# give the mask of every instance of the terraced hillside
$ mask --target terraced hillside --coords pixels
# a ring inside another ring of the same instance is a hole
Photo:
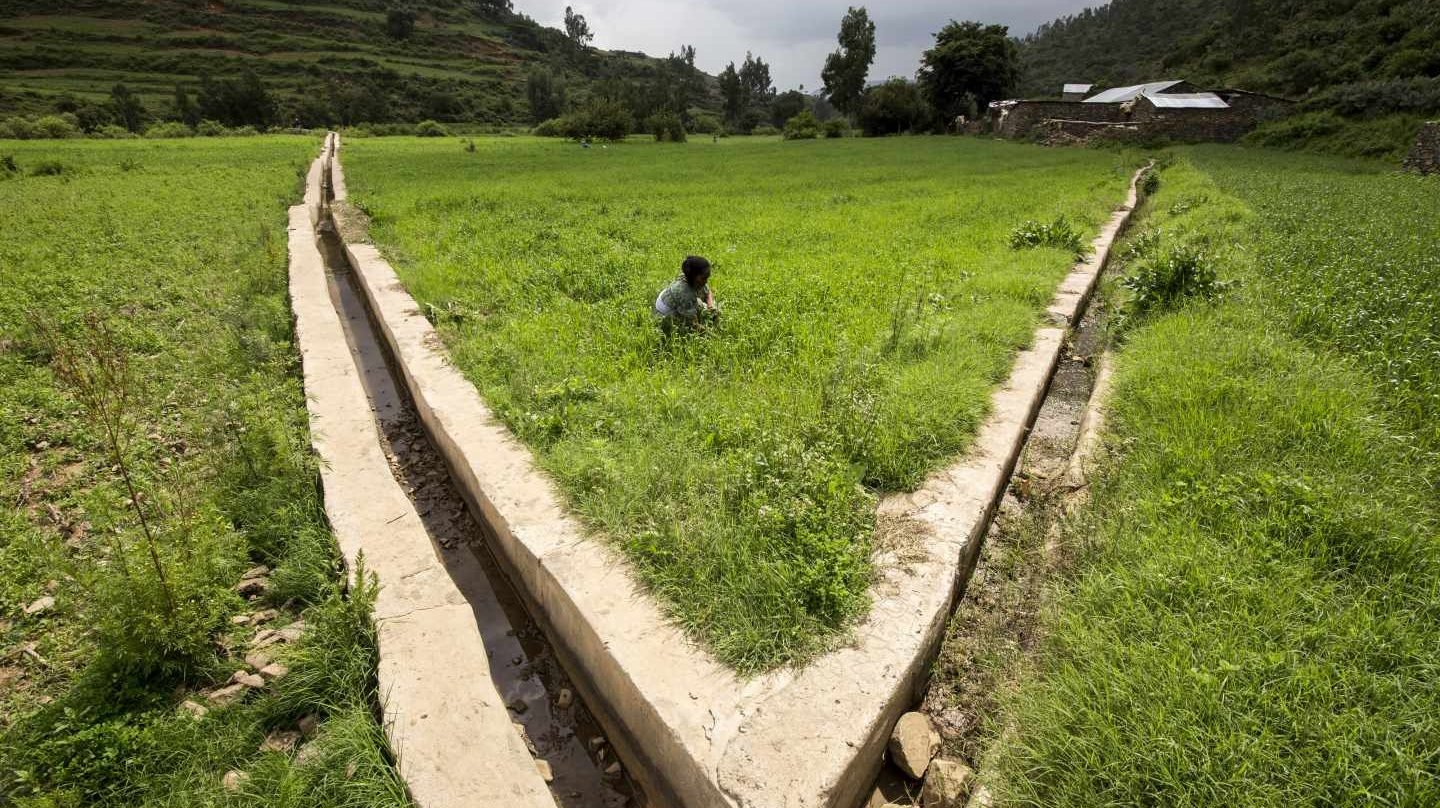
[[[508,10],[504,1],[425,0],[404,4],[414,14],[412,28],[389,18],[398,5],[381,0],[85,0],[58,7],[48,0],[13,0],[0,6],[0,114],[50,112],[67,93],[80,103],[107,100],[114,85],[121,82],[138,94],[151,114],[163,115],[174,110],[177,83],[195,95],[203,78],[234,79],[251,70],[277,100],[276,124],[324,125],[411,120],[526,122],[525,77],[531,66],[544,65],[577,87],[608,78],[641,79],[660,70],[663,61],[638,54],[577,49],[562,33]]]

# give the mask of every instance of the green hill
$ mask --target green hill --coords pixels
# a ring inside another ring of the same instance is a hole
[[[1114,0],[1108,4],[1051,22],[1020,42],[1026,94],[1057,94],[1063,82],[1091,82],[1109,87],[1161,79],[1186,79],[1204,86],[1241,88],[1309,99],[1343,114],[1440,111],[1440,4],[1432,0]]]
[[[429,119],[503,124],[530,121],[525,78],[540,66],[569,88],[572,99],[607,86],[641,87],[662,82],[675,61],[577,47],[561,32],[510,11],[506,0],[356,0],[81,0],[58,7],[52,0],[6,0],[0,13],[0,115],[41,113],[106,101],[117,82],[137,93],[152,117],[175,115],[176,84],[197,96],[204,78],[241,87],[251,72],[270,95],[271,124],[308,126]]]

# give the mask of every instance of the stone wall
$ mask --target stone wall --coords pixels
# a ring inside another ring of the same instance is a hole
[[[1124,118],[1119,105],[1107,104],[1090,104],[1072,101],[1033,101],[1023,100],[991,112],[992,135],[1013,139],[1024,139],[1041,122],[1052,119],[1118,122]]]
[[[1165,139],[1179,141],[1231,142],[1237,140],[1261,122],[1286,115],[1293,104],[1283,99],[1241,91],[1219,91],[1230,106],[1225,109],[1181,108],[1158,108],[1143,98],[1125,104],[1097,104],[1067,101],[1015,101],[991,110],[989,121],[990,133],[998,137],[1017,139],[1035,137],[1050,142],[1079,139],[1097,138],[1136,141]]]
[[[1404,161],[1404,168],[1424,174],[1440,174],[1440,121],[1433,121],[1423,125],[1412,149]]]

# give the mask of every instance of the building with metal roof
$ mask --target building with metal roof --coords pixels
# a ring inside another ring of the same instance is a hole
[[[1216,94],[1212,92],[1178,94],[1168,93],[1145,93],[1139,96],[1157,108],[1166,109],[1229,109],[1229,104]]]
[[[1164,93],[1168,90],[1175,92],[1184,93],[1199,90],[1183,80],[1168,80],[1108,89],[1083,100],[1087,103],[1121,103],[1135,100],[1145,94],[1151,94]]]
[[[1074,83],[1067,83],[1063,85],[1062,94],[1062,100],[1071,101],[1078,101],[1083,99],[1093,88],[1094,84]]]

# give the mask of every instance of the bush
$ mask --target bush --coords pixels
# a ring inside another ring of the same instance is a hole
[[[797,114],[786,121],[783,135],[785,140],[815,139],[821,135],[821,125],[812,112],[806,110]]]
[[[145,130],[144,137],[152,139],[181,138],[192,137],[195,133],[182,122],[174,121],[168,121],[154,124]]]
[[[209,119],[199,121],[194,132],[199,136],[208,137],[219,137],[224,136],[227,132],[226,127],[217,121]]]
[[[904,133],[921,129],[929,116],[927,105],[916,84],[901,78],[893,78],[883,84],[871,88],[864,93],[858,115],[858,121],[865,135],[871,137]]]
[[[6,120],[0,130],[0,137],[25,140],[39,137],[38,131],[33,120],[25,117],[16,116]]]
[[[1373,117],[1398,113],[1430,114],[1440,112],[1440,77],[1415,77],[1411,78],[1362,81],[1327,88],[1307,98],[1302,105],[1306,111],[1330,112],[1349,117]]]
[[[1226,290],[1231,283],[1219,281],[1215,268],[1200,249],[1188,245],[1169,249],[1163,256],[1139,262],[1137,271],[1121,280],[1122,285],[1134,293],[1127,309],[1127,316],[1142,316],[1151,312],[1171,310],[1190,297],[1213,299]]]
[[[0,176],[9,176],[17,174],[20,172],[19,166],[12,155],[0,156]]]
[[[47,160],[37,163],[30,171],[31,176],[59,176],[65,174],[68,170],[66,165],[58,161],[52,160]]]
[[[758,136],[772,136],[781,134],[780,130],[769,124],[761,124],[756,126],[751,130],[750,134]]]
[[[824,137],[829,138],[841,138],[849,135],[849,129],[846,122],[843,118],[832,118],[823,124]]]
[[[48,115],[40,117],[35,121],[36,136],[41,138],[56,139],[79,137],[81,133],[75,115],[67,113],[63,115]]]
[[[1150,197],[1157,193],[1160,186],[1160,178],[1158,172],[1152,168],[1145,171],[1138,184],[1142,197]]]
[[[233,136],[255,136],[260,134],[259,130],[254,126],[246,124],[229,130],[228,135]]]
[[[687,138],[685,128],[679,115],[672,112],[658,112],[650,117],[647,121],[647,129],[654,135],[657,142],[685,142]]]
[[[99,139],[132,139],[138,136],[121,126],[113,124],[106,124],[99,127],[92,132],[91,136]]]
[[[1352,157],[1366,157],[1399,161],[1411,148],[1420,125],[1425,119],[1421,116],[1400,114],[1365,120],[1344,118],[1331,112],[1301,114],[1259,126],[1241,141],[1246,145],[1319,152]]]
[[[419,137],[441,137],[448,136],[449,132],[445,127],[436,121],[427,119],[417,124],[414,130],[414,134]]]
[[[542,122],[533,128],[532,134],[542,137],[565,137],[565,121],[561,118],[553,118]]]
[[[633,119],[624,106],[618,103],[604,100],[592,100],[581,108],[561,118],[560,128],[564,136],[577,140],[588,139],[622,140],[633,128]]]
[[[691,120],[689,131],[699,134],[710,135],[716,135],[723,131],[723,126],[719,118],[715,115],[703,112],[695,112],[690,115]]]
[[[1067,250],[1078,258],[1083,256],[1086,252],[1081,234],[1071,225],[1065,217],[1061,216],[1052,223],[1046,224],[1034,221],[1027,221],[1012,232],[1009,241],[1010,248],[1015,250],[1042,247],[1052,247]]]

